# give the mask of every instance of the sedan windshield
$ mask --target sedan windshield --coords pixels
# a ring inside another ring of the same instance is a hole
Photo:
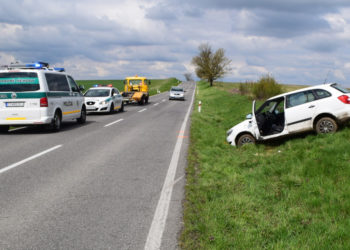
[[[110,94],[110,90],[108,89],[92,89],[88,90],[85,94],[86,97],[108,97]]]

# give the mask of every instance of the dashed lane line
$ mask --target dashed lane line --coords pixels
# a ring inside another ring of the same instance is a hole
[[[56,146],[55,146],[39,153],[29,157],[23,160],[8,166],[1,169],[0,170],[0,174],[1,174],[16,167],[21,165],[25,163],[41,156],[57,149],[63,146],[64,145],[58,145]]]
[[[139,113],[143,112],[147,110],[146,108],[143,109],[138,111]]]
[[[104,126],[104,127],[108,127],[112,125],[120,122],[124,120],[125,119],[119,119],[119,120],[112,122]]]

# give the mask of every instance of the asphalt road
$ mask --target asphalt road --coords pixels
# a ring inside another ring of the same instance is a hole
[[[143,106],[129,105],[125,107],[125,112],[111,115],[88,115],[86,124],[65,123],[59,133],[51,133],[38,128],[25,128],[0,135],[1,146],[0,157],[0,249],[147,249],[158,248],[152,242],[160,238],[160,249],[176,249],[178,236],[182,225],[182,202],[184,194],[186,157],[188,142],[189,120],[183,132],[181,128],[190,106],[195,84],[190,82],[182,84],[186,91],[186,101],[168,101],[168,92],[151,97],[149,104]],[[164,201],[160,199],[166,177],[174,159],[179,138],[183,142],[179,151],[179,161],[171,186],[171,197],[168,213],[164,208],[157,209]],[[151,225],[160,221],[161,226],[152,234]],[[161,214],[165,219],[163,225],[155,210],[165,210]]]

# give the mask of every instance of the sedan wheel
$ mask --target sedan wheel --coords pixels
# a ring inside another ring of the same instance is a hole
[[[316,131],[318,134],[333,133],[337,131],[338,127],[338,126],[335,120],[329,117],[324,117],[317,121],[316,126]]]
[[[244,134],[240,136],[237,142],[238,147],[243,146],[245,144],[253,143],[253,145],[256,141],[254,137],[252,135],[248,134]]]

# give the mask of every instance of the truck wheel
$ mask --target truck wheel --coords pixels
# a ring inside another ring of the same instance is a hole
[[[335,120],[329,117],[324,117],[320,119],[319,119],[316,124],[316,132],[319,134],[329,133],[333,133],[337,131],[338,127],[338,125]]]
[[[252,135],[248,134],[244,134],[240,136],[237,141],[237,146],[240,147],[246,144],[253,143],[253,145],[256,141],[254,137]]]
[[[143,95],[140,101],[139,100],[139,105],[144,105],[145,101],[145,99]]]
[[[149,98],[149,97],[148,95],[145,99],[145,103],[148,104]]]
[[[81,111],[81,115],[77,120],[78,123],[80,124],[84,124],[86,121],[86,110],[84,107]]]
[[[59,111],[56,111],[50,125],[49,124],[49,129],[53,132],[58,132],[61,128],[61,119],[62,119]]]
[[[7,133],[9,129],[9,126],[7,125],[4,125],[0,126],[0,132],[5,133]]]

